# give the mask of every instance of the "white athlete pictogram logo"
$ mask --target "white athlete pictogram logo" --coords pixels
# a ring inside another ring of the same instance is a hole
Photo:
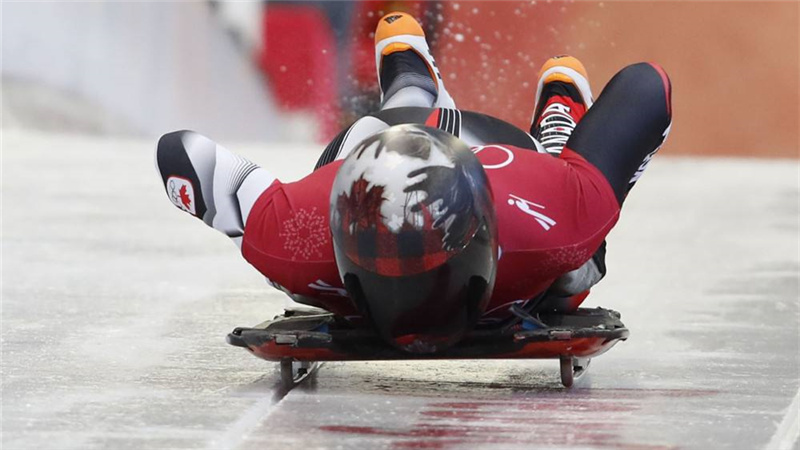
[[[542,209],[546,209],[543,205],[537,204],[521,198],[510,193],[509,196],[508,205],[515,206],[525,213],[534,217],[537,222],[543,227],[545,231],[549,231],[552,227],[556,225],[556,221],[549,217],[537,211],[531,210],[531,206]]]

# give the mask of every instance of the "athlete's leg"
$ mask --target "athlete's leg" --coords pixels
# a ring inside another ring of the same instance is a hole
[[[539,73],[534,110],[530,132],[535,139],[540,142],[547,152],[556,156],[560,154],[577,126],[593,104],[593,97],[586,70],[582,63],[576,58],[569,56],[557,56],[546,61]],[[601,280],[606,273],[605,258],[605,241],[589,260],[577,269],[562,275],[550,287],[547,294],[539,304],[540,308],[562,311],[571,311],[576,309],[587,296],[590,288]]]
[[[445,87],[442,77],[431,53],[422,28],[413,17],[405,13],[393,12],[380,19],[375,34],[377,75],[382,97],[382,109],[402,107],[432,107],[455,108],[455,104]]]
[[[381,110],[402,107],[434,107],[437,98],[435,86],[422,59],[410,50],[397,52],[384,57],[382,67],[380,82],[381,88],[384,93],[381,106]]]
[[[649,63],[639,63],[624,68],[613,77],[595,103],[582,119],[565,146],[578,153],[600,170],[611,184],[618,201],[621,205],[629,190],[642,174],[650,160],[664,142],[671,128],[671,90],[669,78],[660,66]]]
[[[330,185],[333,175],[330,171],[318,171],[295,183],[282,184],[265,170],[225,149],[202,135],[189,131],[180,131],[166,134],[159,140],[156,151],[156,165],[170,199],[177,207],[199,218],[207,224],[229,236],[242,249],[242,256],[264,276],[270,284],[306,305],[326,307],[340,315],[352,315],[353,311],[340,283],[329,240],[329,231],[326,218]],[[321,292],[329,293],[330,301],[315,301]],[[249,223],[249,228],[245,233],[245,225]]]
[[[566,144],[566,148],[578,153],[600,170],[609,182],[620,205],[631,188],[641,175],[652,157],[661,146],[671,127],[671,91],[669,79],[659,66],[646,62],[625,67],[611,80],[595,103],[581,119]],[[562,310],[574,310],[586,296],[582,292],[598,282],[606,274],[604,243],[587,263],[580,268],[559,278],[550,289],[552,295],[545,304],[548,308]]]
[[[270,173],[247,160],[234,154],[207,138],[191,131],[178,131],[164,135],[159,141],[156,149],[155,162],[169,197],[175,206],[201,219],[208,225],[224,233],[240,246],[245,225],[251,209],[256,200],[276,179]]]
[[[391,13],[380,19],[375,34],[377,75],[382,98],[381,110],[404,107],[443,108],[455,108],[455,104],[445,87],[438,69],[431,54],[422,29],[418,22],[410,15],[403,13]],[[323,152],[315,166],[316,170],[336,160],[344,158],[354,145],[367,137],[388,127],[387,123],[371,116],[365,116],[343,131],[332,140]]]

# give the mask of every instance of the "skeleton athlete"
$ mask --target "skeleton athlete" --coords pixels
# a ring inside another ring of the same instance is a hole
[[[487,114],[458,110],[431,55],[422,30],[412,16],[392,12],[380,20],[376,32],[376,61],[383,108],[346,128],[326,148],[313,172],[295,183],[282,183],[264,169],[234,154],[209,139],[189,130],[165,134],[157,145],[156,164],[172,203],[229,236],[240,248],[245,259],[294,301],[319,307],[355,323],[370,323],[389,342],[402,348],[447,347],[478,322],[489,323],[509,317],[509,306],[547,297],[552,307],[575,309],[605,273],[605,237],[614,226],[626,196],[670,132],[671,120],[671,86],[663,69],[652,63],[631,64],[617,73],[594,102],[584,66],[572,56],[550,58],[540,70],[530,134]]]

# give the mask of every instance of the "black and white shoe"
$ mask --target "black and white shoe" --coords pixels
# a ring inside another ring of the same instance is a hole
[[[156,167],[161,176],[169,199],[178,208],[202,220],[208,225],[222,232],[240,245],[248,215],[257,198],[276,180],[271,174],[248,160],[232,153],[204,136],[191,131],[178,131],[164,135],[158,142],[155,158]]]

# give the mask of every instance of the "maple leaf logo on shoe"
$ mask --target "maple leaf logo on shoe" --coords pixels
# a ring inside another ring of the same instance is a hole
[[[179,194],[182,205],[187,209],[191,207],[192,202],[187,192],[187,188],[185,185],[180,187]]]
[[[191,181],[185,178],[177,176],[170,176],[167,181],[167,188],[170,199],[175,206],[191,214],[197,216],[196,211],[194,189]]]

